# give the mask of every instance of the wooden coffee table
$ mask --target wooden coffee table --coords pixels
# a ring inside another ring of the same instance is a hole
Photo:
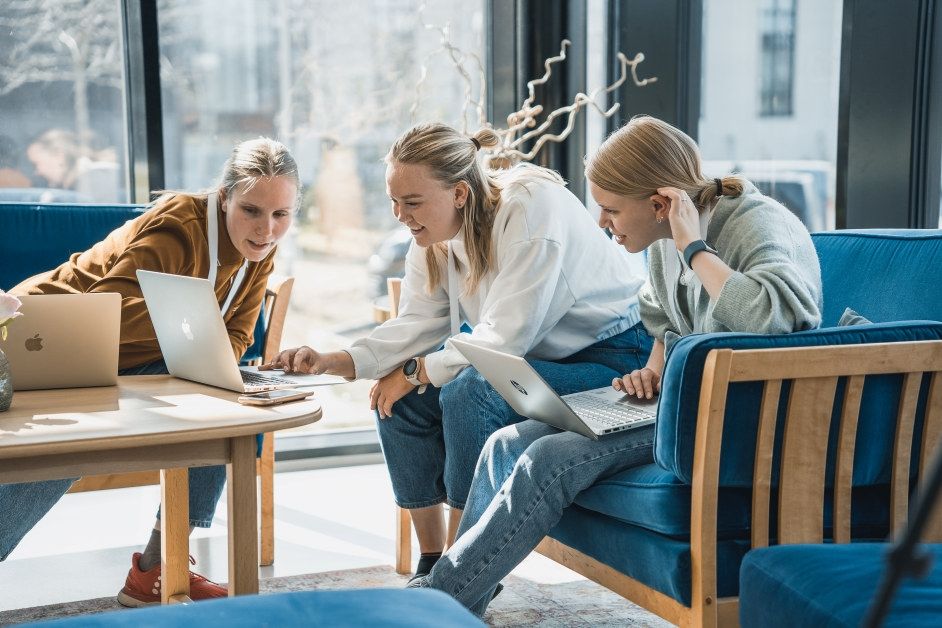
[[[161,469],[162,582],[161,591],[163,603],[189,601],[189,561],[188,467],[227,464],[229,573],[229,595],[258,593],[258,542],[256,476],[256,434],[305,425],[321,419],[320,403],[310,400],[267,407],[238,405],[236,393],[183,380],[166,375],[120,377],[118,385],[113,387],[16,392],[10,410],[0,414],[0,484],[79,477],[85,475]]]

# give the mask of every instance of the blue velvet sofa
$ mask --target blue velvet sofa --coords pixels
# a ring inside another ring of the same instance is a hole
[[[138,628],[191,626],[235,628],[265,626],[280,627],[299,626],[334,626],[348,628],[372,628],[387,627],[418,628],[479,627],[485,625],[456,601],[445,594],[431,589],[365,589],[348,591],[310,591],[230,598],[190,604],[117,611],[75,617],[32,625],[69,627]]]
[[[691,335],[678,341],[667,356],[655,440],[655,463],[616,474],[581,494],[537,550],[680,625],[737,625],[741,560],[752,545],[753,479],[758,418],[764,388],[752,382],[730,383],[722,419],[720,460],[699,460],[702,469],[717,464],[717,503],[705,520],[691,513],[700,502],[695,489],[697,474],[698,418],[709,415],[702,396],[705,367],[715,349],[745,350],[942,340],[942,294],[935,269],[942,268],[942,230],[863,230],[813,234],[813,240],[821,261],[824,292],[823,325],[820,329],[779,336],[732,333]],[[900,394],[893,389],[900,377],[868,376],[863,391],[852,477],[853,486],[850,525],[853,539],[884,540],[891,525],[888,496],[891,474],[892,445]],[[836,327],[847,306],[870,320],[871,324]],[[914,429],[917,449],[926,403],[924,390],[917,409]],[[845,388],[842,382],[828,415],[838,416]],[[823,512],[825,538],[832,533],[832,513],[829,504]],[[777,468],[772,474],[772,522],[776,520]],[[833,450],[828,456],[828,478],[835,467]],[[781,431],[774,434],[776,450],[781,449]],[[777,414],[782,417],[787,409],[782,402]],[[703,531],[716,529],[705,542]]]

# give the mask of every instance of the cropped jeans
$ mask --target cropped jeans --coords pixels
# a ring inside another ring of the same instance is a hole
[[[76,478],[13,484],[0,484],[0,561],[5,560],[26,534],[59,500],[77,479]],[[224,465],[189,468],[189,506],[190,526],[209,528],[226,480],[226,470]],[[138,375],[167,374],[167,369],[162,360],[154,363],[120,370],[118,375]],[[161,514],[158,508],[157,517]]]
[[[421,396],[415,389],[393,405],[391,418],[377,419],[379,436],[391,479],[395,500],[400,507],[413,509],[431,506],[444,502],[458,509],[465,508],[479,455],[490,435],[501,428],[524,420],[474,368],[469,367],[440,389],[430,387]],[[562,395],[611,385],[612,380],[645,365],[653,342],[639,323],[627,330],[594,344],[560,361],[527,360],[552,388]]]

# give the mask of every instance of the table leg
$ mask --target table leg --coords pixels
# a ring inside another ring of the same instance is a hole
[[[162,568],[161,573],[161,602],[165,604],[175,602],[189,601],[189,505],[188,468],[161,469],[161,536],[162,540],[161,555]]]
[[[230,439],[230,462],[227,466],[228,515],[229,535],[229,595],[258,594],[258,528],[256,476],[256,436],[245,436]]]

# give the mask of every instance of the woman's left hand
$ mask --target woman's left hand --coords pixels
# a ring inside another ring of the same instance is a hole
[[[691,198],[685,191],[672,187],[662,187],[657,190],[658,194],[668,198],[670,202],[668,217],[671,229],[672,237],[678,250],[682,253],[691,242],[701,239],[699,221],[699,213]]]
[[[396,369],[374,383],[370,391],[371,410],[377,410],[381,419],[390,418],[394,403],[413,390],[415,386],[408,381],[400,368]]]

